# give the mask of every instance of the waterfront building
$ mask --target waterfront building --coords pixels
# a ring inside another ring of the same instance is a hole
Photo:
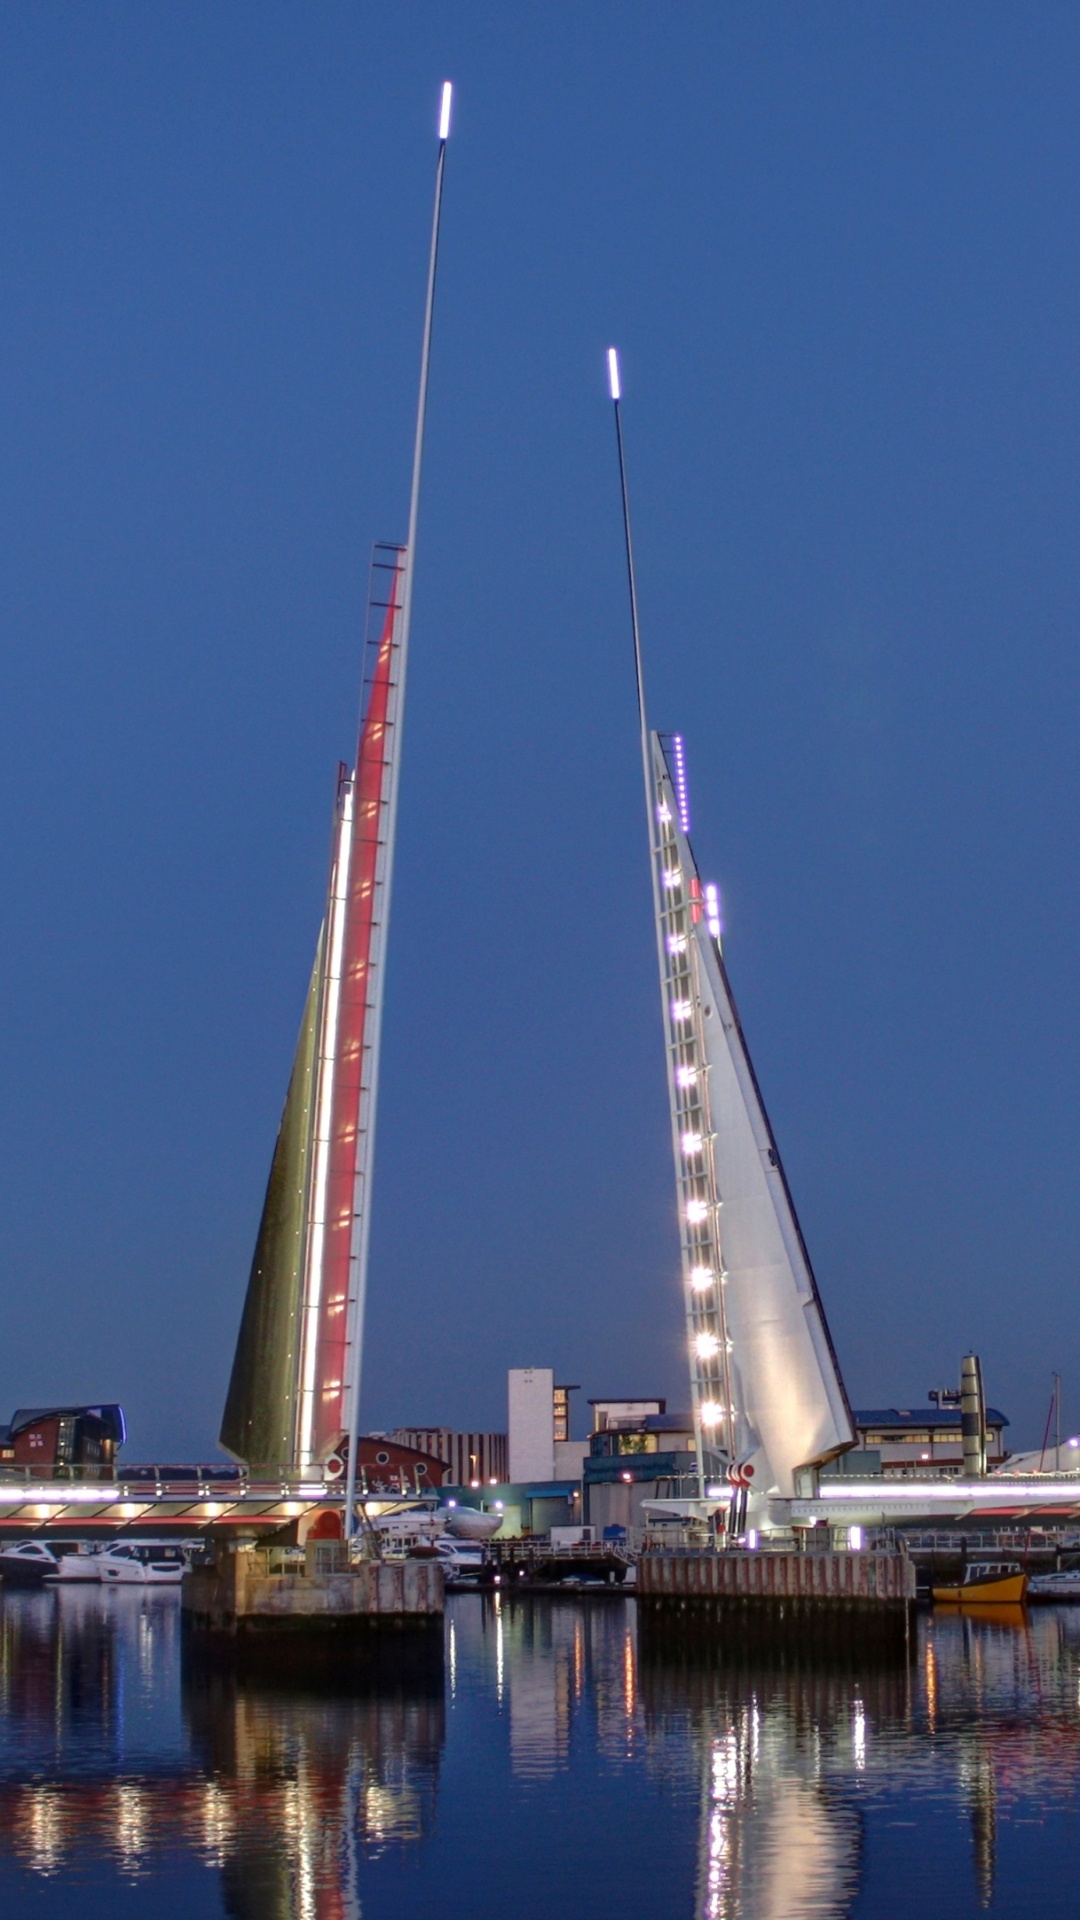
[[[945,1477],[960,1477],[964,1469],[960,1406],[936,1405],[927,1407],[856,1410],[853,1414],[858,1448],[864,1459],[861,1467],[850,1455],[843,1463],[845,1471],[865,1472],[869,1467],[866,1455],[877,1456],[878,1469],[885,1477],[894,1478],[937,1473]],[[1010,1424],[1006,1416],[995,1408],[987,1408],[985,1418],[987,1470],[999,1467],[1008,1459],[1003,1430]]]
[[[582,1521],[582,1490],[579,1482],[563,1480],[541,1482],[490,1484],[480,1488],[446,1485],[440,1491],[440,1505],[470,1507],[483,1512],[500,1514],[502,1524],[496,1537],[500,1540],[547,1536],[553,1527],[579,1526]]]
[[[509,1481],[508,1440],[506,1433],[488,1432],[463,1432],[447,1429],[397,1428],[385,1438],[404,1447],[417,1449],[441,1462],[446,1469],[445,1484],[466,1488],[476,1488]]]
[[[595,1426],[583,1468],[582,1519],[598,1531],[610,1526],[638,1527],[646,1523],[644,1503],[661,1499],[679,1498],[696,1489],[697,1452],[693,1417],[689,1413],[667,1414],[664,1401],[591,1402],[603,1415],[603,1424]],[[630,1407],[661,1409],[633,1414]]]
[[[57,1406],[17,1410],[8,1425],[0,1425],[0,1465],[51,1470],[77,1468],[83,1475],[111,1475],[119,1448],[125,1443],[126,1430],[122,1408],[114,1404],[91,1406]]]
[[[662,1398],[634,1398],[617,1400],[605,1399],[590,1399],[588,1403],[592,1411],[592,1433],[598,1433],[613,1428],[632,1430],[647,1418],[667,1414],[666,1401]]]

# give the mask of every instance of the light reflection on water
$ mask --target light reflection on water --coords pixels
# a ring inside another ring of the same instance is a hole
[[[70,1913],[85,1894],[136,1902],[129,1910],[201,1920],[407,1920],[451,1905],[456,1920],[500,1914],[715,1920],[818,1920],[1026,1913],[1074,1914],[1080,1858],[1080,1608],[982,1618],[923,1617],[910,1661],[772,1657],[640,1643],[633,1601],[462,1596],[452,1601],[443,1678],[406,1677],[388,1663],[376,1687],[241,1681],[227,1671],[183,1670],[176,1594],[90,1589],[0,1597],[0,1912],[43,1917]]]

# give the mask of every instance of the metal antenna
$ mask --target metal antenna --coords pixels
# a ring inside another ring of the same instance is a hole
[[[642,651],[625,456],[621,418],[621,379],[617,349],[610,347],[607,355],[610,392],[614,411],[632,631],[634,651],[636,686],[642,761],[651,849],[654,836],[652,778],[644,689]]]
[[[350,1413],[345,1509],[345,1537],[353,1535],[359,1440],[360,1387],[371,1212],[371,1177],[374,1155],[387,929],[389,920],[401,755],[401,733],[411,617],[421,479],[445,165],[452,106],[452,83],[446,80],[441,91],[435,181],[406,546],[401,585],[401,610],[398,625],[396,736],[391,757],[389,792],[387,797],[385,858],[378,963],[373,969],[374,994],[370,1010],[370,1096],[363,1207],[360,1220],[353,1338],[349,1369]]]

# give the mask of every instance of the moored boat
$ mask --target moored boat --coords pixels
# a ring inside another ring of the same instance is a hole
[[[1033,1576],[1028,1582],[1028,1597],[1030,1601],[1045,1602],[1080,1602],[1080,1568]]]
[[[46,1574],[46,1580],[60,1584],[96,1582],[100,1580],[99,1562],[101,1549],[100,1544],[93,1542],[79,1541],[54,1545],[57,1562],[55,1572]]]
[[[932,1587],[934,1602],[966,1606],[1003,1605],[1022,1605],[1027,1593],[1028,1577],[1017,1562],[977,1562],[968,1566],[963,1584]]]
[[[192,1543],[133,1540],[117,1542],[106,1547],[97,1555],[98,1577],[103,1584],[179,1585],[187,1568]]]
[[[0,1550],[0,1572],[6,1585],[28,1587],[42,1586],[47,1576],[55,1576],[58,1569],[57,1557],[48,1544],[38,1539],[29,1539],[6,1544]]]

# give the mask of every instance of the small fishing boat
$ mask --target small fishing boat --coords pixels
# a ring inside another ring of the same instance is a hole
[[[973,1562],[967,1567],[963,1584],[932,1587],[934,1602],[964,1606],[1020,1605],[1027,1595],[1028,1576],[1016,1562],[1001,1561],[997,1562]]]

